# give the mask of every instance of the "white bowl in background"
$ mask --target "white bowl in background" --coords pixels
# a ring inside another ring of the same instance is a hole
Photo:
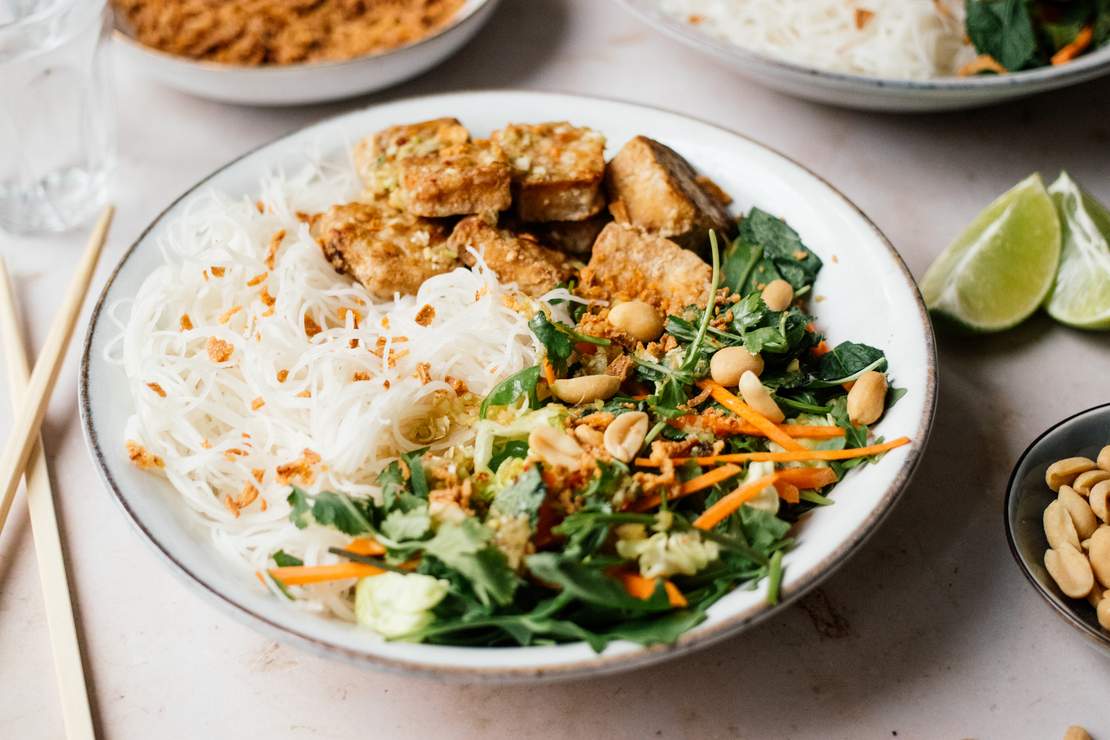
[[[1064,65],[1044,67],[1003,75],[987,75],[967,77],[943,77],[921,80],[890,79],[823,70],[776,58],[746,49],[666,14],[659,7],[659,0],[617,0],[622,6],[654,28],[705,54],[714,57],[752,81],[783,93],[818,102],[848,108],[893,112],[933,112],[986,106],[1076,84],[1110,74],[1110,46],[1096,50]]]
[[[104,483],[142,535],[186,582],[234,615],[270,635],[356,664],[463,681],[517,681],[601,674],[660,661],[709,644],[778,613],[845,562],[877,528],[905,488],[923,452],[933,420],[937,381],[934,339],[929,319],[912,277],[896,251],[870,221],[839,192],[799,164],[741,135],[676,113],[611,100],[537,92],[491,91],[428,96],[381,104],[312,125],[247,154],[216,171],[172,203],[141,235],[114,270],[96,305],[86,334],[79,388],[82,423],[89,449]],[[675,645],[646,647],[627,642],[613,643],[599,656],[583,643],[526,647],[472,648],[384,641],[355,625],[297,610],[278,600],[249,574],[231,568],[196,525],[198,519],[168,482],[130,465],[125,448],[124,424],[133,412],[128,382],[121,368],[104,360],[104,350],[117,332],[107,312],[119,299],[131,298],[163,258],[157,243],[170,224],[208,189],[255,198],[262,175],[278,167],[291,172],[305,164],[308,150],[343,158],[351,141],[387,126],[446,116],[458,117],[476,136],[483,136],[511,121],[569,120],[605,133],[610,157],[629,138],[642,133],[673,147],[734,197],[736,213],[757,206],[786,219],[825,263],[815,286],[817,323],[833,344],[850,338],[885,349],[894,381],[909,391],[875,428],[888,439],[908,435],[913,444],[888,452],[878,463],[853,469],[831,494],[837,504],[817,510],[797,526],[798,546],[786,555],[781,602],[773,607],[765,602],[765,588],[732,591],[709,609],[707,620],[682,636]]]
[[[387,88],[424,72],[452,55],[473,38],[492,15],[500,0],[466,0],[457,14],[445,27],[426,37],[402,47],[343,61],[264,66],[242,66],[192,59],[171,54],[143,45],[118,28],[114,36],[123,59],[142,74],[173,88],[205,98],[239,104],[277,106],[310,104],[346,98]]]

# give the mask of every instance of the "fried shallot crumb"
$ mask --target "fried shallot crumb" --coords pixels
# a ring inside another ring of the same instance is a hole
[[[126,443],[126,447],[129,459],[135,465],[141,469],[163,469],[165,466],[164,460],[159,456],[148,451],[147,449],[137,442],[128,440]]]
[[[430,325],[434,319],[436,314],[435,308],[429,304],[424,304],[417,313],[414,318],[415,323],[426,327]]]
[[[295,480],[299,480],[308,486],[315,480],[315,466],[319,464],[321,460],[320,455],[305,447],[302,453],[302,458],[277,466],[276,471],[278,483],[282,485],[287,485]]]
[[[234,351],[234,346],[230,343],[213,336],[208,339],[206,347],[208,356],[213,362],[220,363],[228,361],[231,357]]]

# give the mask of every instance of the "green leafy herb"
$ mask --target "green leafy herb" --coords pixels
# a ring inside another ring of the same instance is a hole
[[[420,539],[426,535],[432,525],[427,505],[422,502],[420,506],[415,506],[407,511],[398,508],[388,513],[381,524],[382,533],[392,540],[399,541]]]
[[[639,599],[629,595],[619,581],[606,575],[601,571],[557,554],[544,552],[528,556],[525,560],[527,568],[537,578],[544,582],[560,586],[565,592],[584,602],[609,608],[637,612],[667,611],[671,609],[668,598],[661,588],[648,599]]]
[[[493,532],[473,518],[468,518],[459,523],[448,522],[441,525],[433,538],[424,545],[425,552],[457,571],[468,580],[479,600],[484,604],[493,603],[504,606],[511,602],[519,580],[508,566],[504,553],[489,544]]]
[[[316,522],[323,526],[331,526],[346,534],[353,536],[373,531],[364,513],[354,501],[344,494],[324,491],[316,494],[312,510],[312,515]]]
[[[425,499],[427,498],[429,490],[421,458],[426,453],[428,448],[423,448],[416,450],[400,454],[402,459],[409,469],[409,483],[413,493],[420,498]]]
[[[977,51],[991,56],[1009,71],[1017,71],[1036,64],[1039,58],[1036,36],[1027,0],[966,0],[966,31]]]
[[[504,406],[515,405],[521,398],[528,398],[529,408],[535,409],[539,407],[539,401],[536,394],[536,386],[540,377],[540,369],[537,365],[523,370],[507,378],[495,386],[482,402],[479,411],[479,417],[485,420],[490,406]]]
[[[812,286],[822,265],[821,260],[803,244],[798,234],[783,221],[757,208],[753,208],[740,222],[737,237],[725,252],[724,263],[725,284],[743,297],[758,291],[775,279],[787,280],[797,293]]]
[[[291,555],[280,549],[273,553],[272,558],[278,567],[286,567],[303,566],[303,560]]]
[[[305,529],[311,522],[311,502],[308,494],[297,486],[293,486],[290,495],[286,498],[291,508],[290,521],[299,529]]]
[[[502,463],[506,460],[512,458],[517,458],[522,459],[526,457],[529,450],[529,446],[527,442],[523,440],[509,440],[502,444],[495,447],[490,459],[489,466],[490,470],[496,472]]]
[[[852,342],[843,342],[831,351],[821,357],[817,375],[817,381],[811,387],[828,387],[841,385],[854,380],[865,371],[885,369],[887,363],[885,355],[882,351],[864,344]]]
[[[527,515],[533,528],[536,523],[540,506],[543,502],[547,492],[543,482],[540,465],[536,464],[526,470],[514,481],[496,494],[492,506],[503,515],[510,516]]]

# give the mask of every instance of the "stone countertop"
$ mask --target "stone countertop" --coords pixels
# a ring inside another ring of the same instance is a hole
[[[1028,586],[1009,555],[1002,527],[1002,495],[1011,466],[1030,440],[1053,422],[1109,398],[1110,335],[1078,333],[1039,315],[1012,332],[980,338],[939,337],[941,380],[936,428],[918,475],[895,511],[858,555],[793,609],[726,642],[658,666],[610,677],[542,686],[505,687],[450,685],[380,674],[321,659],[268,639],[226,616],[181,584],[130,527],[102,488],[84,446],[76,411],[77,347],[72,347],[44,428],[66,542],[95,706],[103,737],[114,738],[632,738],[1059,738],[1073,722],[1110,739],[1110,662],[1088,647]],[[96,283],[165,204],[209,171],[258,144],[327,116],[398,96],[492,87],[569,91],[616,97],[686,112],[751,136],[805,164],[851,197],[887,233],[917,277],[981,207],[1035,169],[1049,179],[1064,167],[1103,201],[1110,201],[1110,82],[1104,81],[982,111],[906,117],[820,107],[763,90],[646,27],[610,2],[598,0],[508,0],[470,46],[440,67],[382,95],[297,109],[239,108],[187,97],[117,67],[121,160],[116,199],[119,211]],[[61,738],[63,734],[26,508],[20,495],[0,545],[0,738]],[[17,282],[33,347],[39,348],[84,236],[0,240]],[[0,383],[0,409],[10,403]],[[11,423],[0,415],[0,437]]]

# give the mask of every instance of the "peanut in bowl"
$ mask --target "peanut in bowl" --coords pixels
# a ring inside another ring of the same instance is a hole
[[[1066,418],[1040,435],[1020,457],[1009,480],[1004,509],[1006,532],[1011,552],[1025,576],[1046,601],[1091,644],[1110,656],[1110,632],[1100,623],[1097,605],[1107,589],[1092,569],[1090,589],[1082,595],[1086,572],[1084,566],[1090,562],[1091,536],[1108,524],[1095,512],[1093,522],[1084,520],[1083,514],[1092,507],[1089,501],[1091,480],[1110,454],[1102,451],[1110,444],[1110,404],[1102,404]],[[1067,463],[1082,458],[1091,461],[1091,466]],[[1073,532],[1079,545],[1078,549],[1069,543]],[[1095,506],[1106,513],[1096,500]],[[1079,537],[1080,528],[1087,536]],[[1081,526],[1074,526],[1078,517]],[[1088,478],[1078,482],[1080,475]],[[1077,489],[1087,490],[1086,496]]]

